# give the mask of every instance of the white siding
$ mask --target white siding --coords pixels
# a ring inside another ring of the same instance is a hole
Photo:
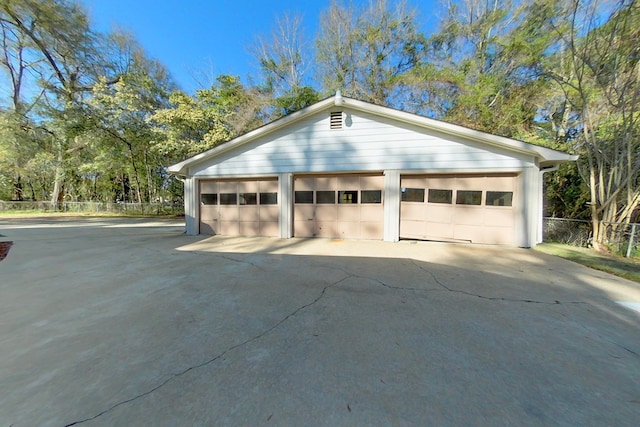
[[[329,124],[329,111],[324,111],[216,157],[191,169],[195,176],[201,177],[222,176],[245,176],[280,173],[357,171],[408,170],[432,171],[445,170],[513,170],[532,165],[534,160],[531,156],[509,152],[503,149],[489,147],[470,141],[408,125],[399,124],[380,117],[345,109],[345,124],[342,130],[331,130]]]

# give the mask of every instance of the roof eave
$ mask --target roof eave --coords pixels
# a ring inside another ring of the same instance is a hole
[[[556,166],[560,164],[573,161],[577,161],[579,159],[579,155],[575,155],[565,154],[564,158],[559,156],[552,159],[545,159],[540,161],[538,165],[542,168],[547,167],[551,167]]]
[[[533,156],[539,159],[540,162],[548,162],[553,164],[577,160],[578,156],[516,140],[512,139],[437,120],[390,108],[367,103],[354,99],[348,98],[344,98],[343,105],[362,111],[382,115],[400,121],[446,134],[468,138],[486,143],[490,145]]]
[[[316,113],[335,104],[333,96],[326,99],[267,124],[260,127],[220,145],[182,161],[169,167],[168,170],[171,174],[186,176],[188,168],[213,156],[221,154],[247,142],[266,135],[304,118]]]
[[[206,151],[169,167],[168,171],[175,175],[188,176],[189,168],[209,158],[231,150],[241,145],[268,134],[332,106],[342,106],[372,114],[378,115],[409,124],[447,134],[479,141],[486,144],[535,157],[541,166],[553,165],[565,162],[578,160],[578,156],[512,139],[495,135],[480,131],[398,110],[340,96],[333,96],[272,122]]]

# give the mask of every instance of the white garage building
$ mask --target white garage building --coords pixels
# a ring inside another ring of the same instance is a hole
[[[563,162],[576,160],[576,156],[557,151],[341,96],[331,97],[170,167],[168,171],[183,178],[185,185],[186,232],[190,235],[202,234],[289,237],[322,237],[397,241],[402,238],[512,245],[531,247],[542,240],[542,175]]]

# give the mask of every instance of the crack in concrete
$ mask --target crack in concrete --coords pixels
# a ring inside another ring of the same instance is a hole
[[[351,278],[359,278],[369,280],[389,289],[422,292],[428,292],[441,291],[437,289],[429,289],[413,287],[406,287],[390,285],[379,279],[355,274],[344,269],[338,268],[346,275],[342,279],[325,286],[317,297],[312,301],[297,308],[272,326],[259,334],[240,343],[231,346],[215,356],[199,364],[191,366],[179,372],[175,373],[153,388],[131,398],[119,402],[91,417],[64,425],[68,427],[78,425],[95,419],[110,412],[116,408],[142,398],[151,394],[163,387],[175,379],[195,370],[206,366],[220,359],[231,351],[247,345],[265,336],[280,326],[301,311],[315,304],[325,296],[327,290]],[[561,302],[557,300],[552,302],[526,299],[514,299],[502,297],[490,297],[461,290],[453,289],[441,282],[433,272],[418,264],[415,260],[410,260],[415,266],[426,273],[441,287],[447,292],[456,293],[491,301],[497,301],[518,302],[549,305],[574,304],[591,304],[581,301]],[[640,356],[639,354],[628,348],[603,337],[581,324],[586,329],[595,335],[619,347],[636,356]],[[213,256],[232,261],[259,267],[251,262],[217,254],[213,254]],[[196,251],[186,251],[198,255],[204,255],[203,253]]]
[[[210,252],[194,250],[188,250],[184,251],[180,251],[180,253],[188,254],[192,254],[198,256],[205,256],[218,258],[230,261],[237,263],[250,265],[257,268],[262,268],[261,266],[252,262],[248,261],[244,259],[239,259],[226,255],[221,254],[223,253],[217,252]]]
[[[179,372],[173,374],[156,386],[131,398],[118,402],[110,407],[91,417],[65,424],[65,427],[70,427],[94,420],[110,412],[119,407],[140,399],[153,393],[166,385],[175,379],[180,377],[190,372],[206,366],[220,359],[230,352],[260,339],[276,329],[298,313],[303,310],[314,305],[322,299],[329,288],[336,286],[354,276],[352,275],[347,275],[337,281],[325,286],[317,297],[312,301],[297,308],[270,327],[259,334],[252,337],[240,343],[234,345],[228,348],[209,359],[196,365],[191,366]]]
[[[433,272],[416,263],[413,259],[412,262],[416,267],[430,275],[435,282],[445,290],[452,293],[456,293],[479,298],[484,300],[497,301],[517,302],[539,304],[549,305],[570,304],[584,304],[589,305],[589,303],[582,301],[571,301],[563,302],[556,300],[552,302],[548,301],[543,301],[528,299],[522,299],[499,297],[490,297],[479,294],[451,288],[447,286],[438,279]]]
[[[433,272],[420,265],[414,259],[410,259],[413,265],[430,275],[434,282],[448,292],[461,294],[485,300],[494,301],[517,302],[548,305],[571,304],[584,304],[589,305],[589,303],[582,301],[567,301],[563,302],[558,300],[552,301],[543,301],[528,299],[523,299],[499,297],[491,297],[448,287],[437,278]],[[395,290],[400,290],[428,292],[438,291],[438,289],[429,289],[413,287],[407,287],[390,285],[376,278],[354,274],[343,268],[339,268],[340,271],[351,276],[374,281],[387,288]],[[213,256],[232,261],[251,265],[260,269],[260,266],[245,260],[241,260],[215,253]],[[189,251],[190,253],[201,255],[198,251]]]
[[[590,334],[608,343],[625,351],[638,358],[640,358],[640,353],[633,350],[624,345],[617,342],[600,333],[594,329],[588,326],[577,318],[571,318],[574,322],[585,330]],[[568,314],[564,314],[560,313],[564,318],[569,318]],[[612,357],[619,358],[610,354],[609,354]]]
[[[420,292],[433,292],[444,291],[453,293],[457,293],[486,300],[493,301],[519,302],[528,303],[549,305],[572,304],[580,304],[591,305],[587,302],[581,301],[571,301],[563,302],[556,300],[552,302],[548,301],[542,301],[527,299],[520,299],[500,297],[490,297],[479,294],[451,288],[440,281],[433,272],[417,264],[415,260],[411,260],[416,267],[430,275],[434,282],[438,284],[443,289],[434,289],[411,287],[407,287],[390,285],[376,278],[367,276],[358,275],[341,268],[340,271],[353,277],[369,280],[377,283],[384,287],[394,290],[402,290]]]
[[[415,287],[406,287],[390,285],[376,278],[371,277],[352,274],[352,278],[353,277],[369,280],[377,283],[384,287],[394,290],[418,291],[423,292],[430,292],[441,291],[438,289],[417,288]],[[345,274],[349,274],[349,273],[341,269]]]
[[[235,262],[237,263],[250,265],[259,269],[262,267],[252,262],[248,261],[244,259],[238,259],[228,256],[222,255],[219,253],[215,253],[217,254],[213,254],[214,257],[219,258],[226,260]]]
[[[520,302],[548,305],[584,305],[593,306],[590,303],[582,301],[576,301],[562,302],[557,300],[553,302],[522,299],[512,299],[501,297],[489,297],[464,291],[452,289],[445,285],[436,277],[434,273],[414,263],[416,266],[430,275],[435,282],[447,292],[458,293],[469,296],[475,297],[486,300],[495,301]],[[375,278],[350,273],[343,269],[338,269],[350,277],[359,278],[372,281],[377,283],[384,287],[394,290],[401,290],[427,292],[442,291],[438,289],[429,289],[410,287],[393,286]],[[598,333],[581,322],[576,320],[579,325],[593,335],[631,354],[636,357],[640,357],[639,353]]]

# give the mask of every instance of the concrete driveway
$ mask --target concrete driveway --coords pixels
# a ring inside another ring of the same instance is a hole
[[[518,426],[579,425],[637,426],[640,419],[640,314],[629,307],[640,302],[639,285],[534,251],[522,249],[406,241],[400,243],[258,238],[191,237],[183,235],[181,222],[162,220],[56,218],[52,219],[0,219],[0,239],[16,242],[0,268],[0,424],[4,426],[257,425],[514,425]]]

